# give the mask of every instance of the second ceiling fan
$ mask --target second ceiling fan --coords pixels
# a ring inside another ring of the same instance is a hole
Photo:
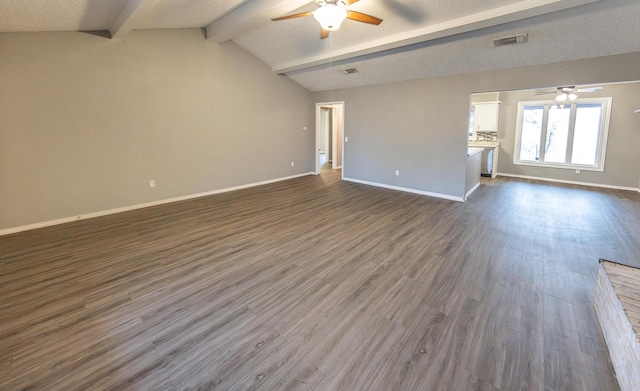
[[[321,24],[321,33],[320,38],[324,39],[329,36],[329,32],[337,30],[340,26],[344,19],[348,19],[369,24],[378,25],[382,22],[382,19],[355,11],[347,10],[348,6],[357,2],[359,0],[314,0],[318,7],[315,11],[311,11],[274,18],[271,20],[277,21],[302,17],[313,15],[316,20]]]
[[[542,90],[535,91],[535,95],[545,95],[556,94],[555,100],[561,102],[568,100],[572,101],[578,98],[576,92],[580,93],[583,92],[593,92],[604,89],[599,86],[580,88],[576,88],[576,86],[566,86],[564,87],[557,87],[556,89]]]

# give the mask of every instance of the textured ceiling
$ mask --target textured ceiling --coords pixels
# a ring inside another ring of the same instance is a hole
[[[512,3],[515,0],[460,0],[456,1],[444,0],[416,1],[400,0],[362,0],[349,7],[350,10],[362,12],[383,19],[379,26],[370,25],[349,20],[345,20],[339,30],[330,34],[330,39],[320,40],[320,26],[312,16],[288,20],[267,23],[243,35],[233,39],[237,44],[271,65],[288,62],[300,57],[312,56],[328,50],[336,50],[394,34],[426,25],[431,25]],[[314,11],[317,7],[311,3],[293,12]]]
[[[141,29],[191,28],[200,28],[206,26],[241,3],[243,0],[161,0],[152,11],[142,17],[137,23],[136,28]]]
[[[533,18],[525,21],[514,22],[452,37],[369,56],[331,64],[287,74],[293,80],[313,91],[327,90],[424,78],[428,78],[529,65],[542,64],[640,51],[640,0],[610,0],[585,6],[578,10],[573,9]],[[529,43],[494,48],[492,39],[528,31]],[[359,72],[345,76],[340,70],[356,66]]]
[[[207,28],[208,38],[216,42],[229,39],[307,88],[316,91],[433,77],[535,64],[540,64],[640,51],[640,0],[389,0],[360,0],[349,8],[384,19],[382,25],[374,26],[348,20],[326,40],[319,40],[319,26],[312,16],[276,22],[269,21],[272,17],[315,9],[314,2],[302,0],[0,0],[0,32],[110,30],[116,39],[126,39],[131,30],[170,28]],[[432,29],[447,31],[440,27],[483,14],[482,23],[463,23],[466,29],[427,38],[415,32]],[[491,39],[521,32],[529,33],[529,42],[495,49]],[[536,14],[523,12],[517,18],[507,19],[494,18],[502,9],[524,7],[538,3]],[[356,66],[360,72],[347,76],[341,73],[342,68]],[[409,43],[400,39],[406,36],[419,37]],[[380,42],[392,42],[395,46],[374,46]],[[345,60],[335,59],[336,53],[344,55]],[[589,1],[593,4],[578,5]]]
[[[104,30],[108,29],[124,7],[128,0],[0,0],[0,32],[47,31],[75,31]]]

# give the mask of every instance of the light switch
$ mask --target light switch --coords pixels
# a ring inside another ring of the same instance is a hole
[[[349,141],[348,137],[345,137],[345,142],[348,142]]]

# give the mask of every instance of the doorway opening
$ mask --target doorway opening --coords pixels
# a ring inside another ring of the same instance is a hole
[[[315,173],[318,174],[332,170],[338,170],[343,168],[344,150],[344,102],[324,102],[316,104],[316,133],[315,154],[316,158]]]

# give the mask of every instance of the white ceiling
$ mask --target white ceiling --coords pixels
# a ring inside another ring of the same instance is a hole
[[[126,39],[131,30],[170,28],[207,28],[207,38],[220,43],[230,39],[272,67],[276,72],[285,74],[308,89],[315,91],[448,75],[534,64],[539,64],[640,51],[640,1],[636,0],[387,0],[360,0],[349,8],[382,18],[383,24],[376,26],[346,20],[338,31],[332,32],[329,39],[319,40],[319,24],[311,17],[272,22],[272,17],[315,9],[315,4],[306,0],[0,0],[0,32],[110,30],[114,39]],[[529,33],[529,43],[494,48],[491,39],[521,32]],[[341,74],[340,69],[356,66],[360,72],[348,76]]]

